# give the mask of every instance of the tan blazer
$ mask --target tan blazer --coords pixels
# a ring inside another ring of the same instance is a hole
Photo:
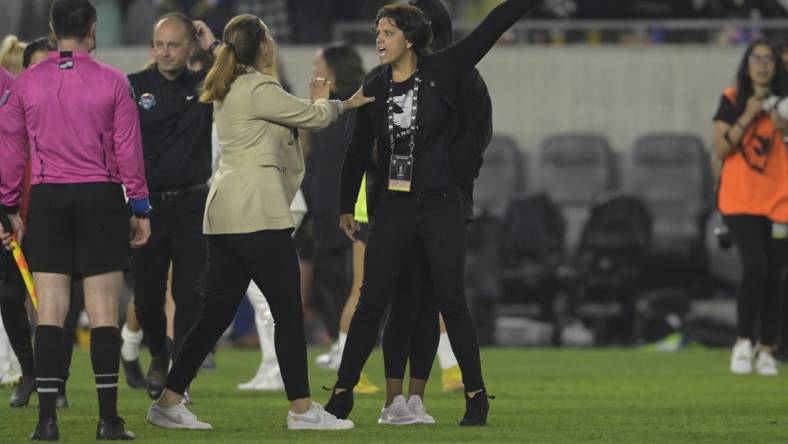
[[[338,101],[318,100],[312,105],[285,92],[275,78],[250,69],[248,73],[237,77],[224,100],[214,102],[214,116],[221,153],[218,169],[213,177],[204,214],[203,229],[205,234],[249,233],[264,230],[285,229],[295,226],[289,207],[304,177],[304,160],[302,150],[294,128],[318,130],[324,128],[337,119],[341,106]]]

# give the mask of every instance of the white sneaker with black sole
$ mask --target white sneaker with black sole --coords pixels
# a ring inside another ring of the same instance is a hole
[[[409,409],[407,403],[402,395],[397,395],[389,406],[382,409],[378,422],[379,424],[388,425],[395,425],[399,426],[404,425],[408,425],[421,424],[421,420]]]
[[[207,423],[199,421],[195,415],[187,409],[184,402],[172,407],[165,407],[161,406],[155,401],[149,409],[147,417],[148,422],[158,427],[172,429],[184,429],[207,430],[212,429],[211,425]]]
[[[349,420],[338,419],[330,413],[326,412],[322,406],[316,402],[312,402],[311,406],[307,412],[300,414],[290,411],[288,412],[287,423],[288,430],[346,430],[354,428],[354,423]]]
[[[415,394],[411,395],[407,402],[407,406],[410,411],[417,417],[420,423],[425,424],[435,424],[435,419],[427,413],[426,408],[421,397]]]
[[[753,353],[751,341],[748,339],[739,339],[735,344],[733,348],[730,363],[730,370],[733,374],[740,375],[744,375],[752,373],[752,363]]]

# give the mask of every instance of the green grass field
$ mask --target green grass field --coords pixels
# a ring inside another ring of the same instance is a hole
[[[235,384],[252,376],[260,355],[251,351],[221,350],[218,356],[219,371],[200,375],[191,388],[195,401],[192,410],[215,427],[212,431],[165,431],[146,424],[145,415],[150,402],[143,391],[133,391],[122,384],[119,411],[140,441],[167,443],[210,442],[220,443],[243,442],[519,442],[788,442],[788,372],[773,378],[731,376],[727,370],[728,351],[693,348],[677,353],[646,352],[637,350],[567,350],[485,349],[482,356],[488,390],[498,398],[491,401],[491,416],[487,428],[466,429],[456,426],[464,407],[461,394],[440,394],[439,371],[433,371],[433,382],[425,400],[429,411],[439,423],[434,426],[394,427],[376,425],[377,417],[384,395],[358,396],[352,418],[357,429],[345,432],[290,432],[285,429],[286,400],[283,394],[252,394],[236,391]],[[75,352],[69,388],[70,408],[58,412],[62,442],[86,442],[94,439],[97,407],[87,352]],[[27,442],[38,416],[35,405],[17,411],[0,405],[0,443]],[[310,366],[313,395],[324,404],[329,395],[319,387],[332,384],[335,374]],[[381,354],[376,351],[369,360],[368,369],[374,382],[383,385]],[[0,390],[4,405],[10,389]],[[321,350],[312,348],[309,357]]]

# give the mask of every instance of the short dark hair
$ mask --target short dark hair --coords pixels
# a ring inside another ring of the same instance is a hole
[[[50,17],[53,30],[57,39],[83,39],[89,35],[92,26],[97,22],[97,15],[96,10],[89,0],[55,0],[52,4]]]
[[[35,53],[40,51],[44,51],[48,52],[53,51],[57,48],[49,39],[45,37],[41,37],[29,43],[25,48],[23,52],[23,66],[26,70],[30,65],[32,57]]]
[[[430,54],[433,36],[430,22],[424,12],[414,6],[406,4],[390,4],[380,9],[375,20],[376,27],[382,19],[386,18],[390,20],[396,27],[402,31],[406,39],[413,44],[414,51],[420,55]]]

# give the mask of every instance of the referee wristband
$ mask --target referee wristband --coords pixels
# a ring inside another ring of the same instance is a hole
[[[139,218],[148,218],[153,208],[150,204],[148,197],[138,199],[130,199],[129,203],[135,216]]]

